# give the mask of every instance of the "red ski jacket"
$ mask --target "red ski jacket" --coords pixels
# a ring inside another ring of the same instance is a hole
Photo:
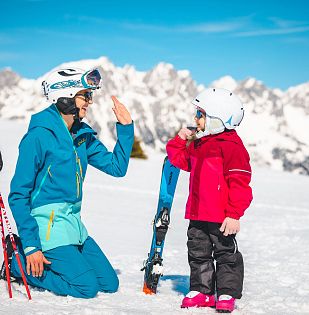
[[[226,217],[237,219],[243,216],[244,212],[249,206],[253,198],[251,188],[249,185],[251,178],[251,171],[249,155],[236,131],[235,130],[214,135],[210,135],[194,141],[187,147],[187,141],[177,136],[169,141],[166,147],[168,156],[171,163],[175,166],[183,170],[190,172],[189,196],[187,201],[185,218],[187,219],[222,223]]]

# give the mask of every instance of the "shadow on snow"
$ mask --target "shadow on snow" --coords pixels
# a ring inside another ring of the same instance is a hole
[[[167,275],[161,277],[160,281],[164,281],[171,280],[172,282],[172,289],[177,292],[185,295],[188,293],[189,289],[189,276],[185,275]]]

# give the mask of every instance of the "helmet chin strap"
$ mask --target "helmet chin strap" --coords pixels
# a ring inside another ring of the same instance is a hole
[[[76,121],[80,122],[82,120],[79,116],[80,109],[76,107],[75,114],[73,114],[74,123]]]
[[[210,133],[208,129],[203,130],[205,131],[201,130],[196,133],[196,138],[199,139],[205,136],[206,136],[210,135]]]
[[[76,134],[79,128],[80,128],[81,122],[82,119],[79,116],[79,108],[76,109],[77,114],[72,116],[74,120],[72,126],[70,130],[73,134]]]

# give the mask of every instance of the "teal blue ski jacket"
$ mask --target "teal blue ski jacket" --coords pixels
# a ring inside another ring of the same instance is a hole
[[[46,251],[63,245],[82,245],[88,236],[87,230],[81,220],[82,187],[88,164],[114,177],[121,177],[125,175],[127,170],[134,139],[134,123],[127,125],[116,124],[117,140],[113,152],[109,152],[101,141],[97,139],[95,131],[85,123],[81,123],[71,135],[62,117],[54,104],[46,109],[32,116],[28,131],[21,141],[19,148],[19,155],[14,176],[11,183],[11,189],[9,197],[9,202],[26,256],[38,250]]]

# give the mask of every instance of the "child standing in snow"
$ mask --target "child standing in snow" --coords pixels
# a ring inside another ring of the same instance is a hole
[[[252,192],[249,185],[251,178],[250,158],[240,138],[235,130],[242,120],[244,113],[243,105],[237,97],[229,91],[224,89],[207,89],[196,97],[192,102],[197,108],[195,119],[197,127],[196,134],[186,128],[181,129],[177,136],[169,141],[167,145],[167,153],[172,164],[183,170],[190,172],[189,196],[187,201],[185,218],[190,220],[188,231],[188,259],[191,271],[190,278],[190,291],[183,300],[181,307],[216,307],[218,312],[232,312],[235,307],[235,299],[240,299],[242,295],[244,269],[242,256],[238,249],[235,237],[240,228],[239,220],[252,201]],[[193,137],[195,140],[188,144],[187,139]],[[214,264],[216,260],[216,269]],[[215,292],[217,296],[216,302]]]

